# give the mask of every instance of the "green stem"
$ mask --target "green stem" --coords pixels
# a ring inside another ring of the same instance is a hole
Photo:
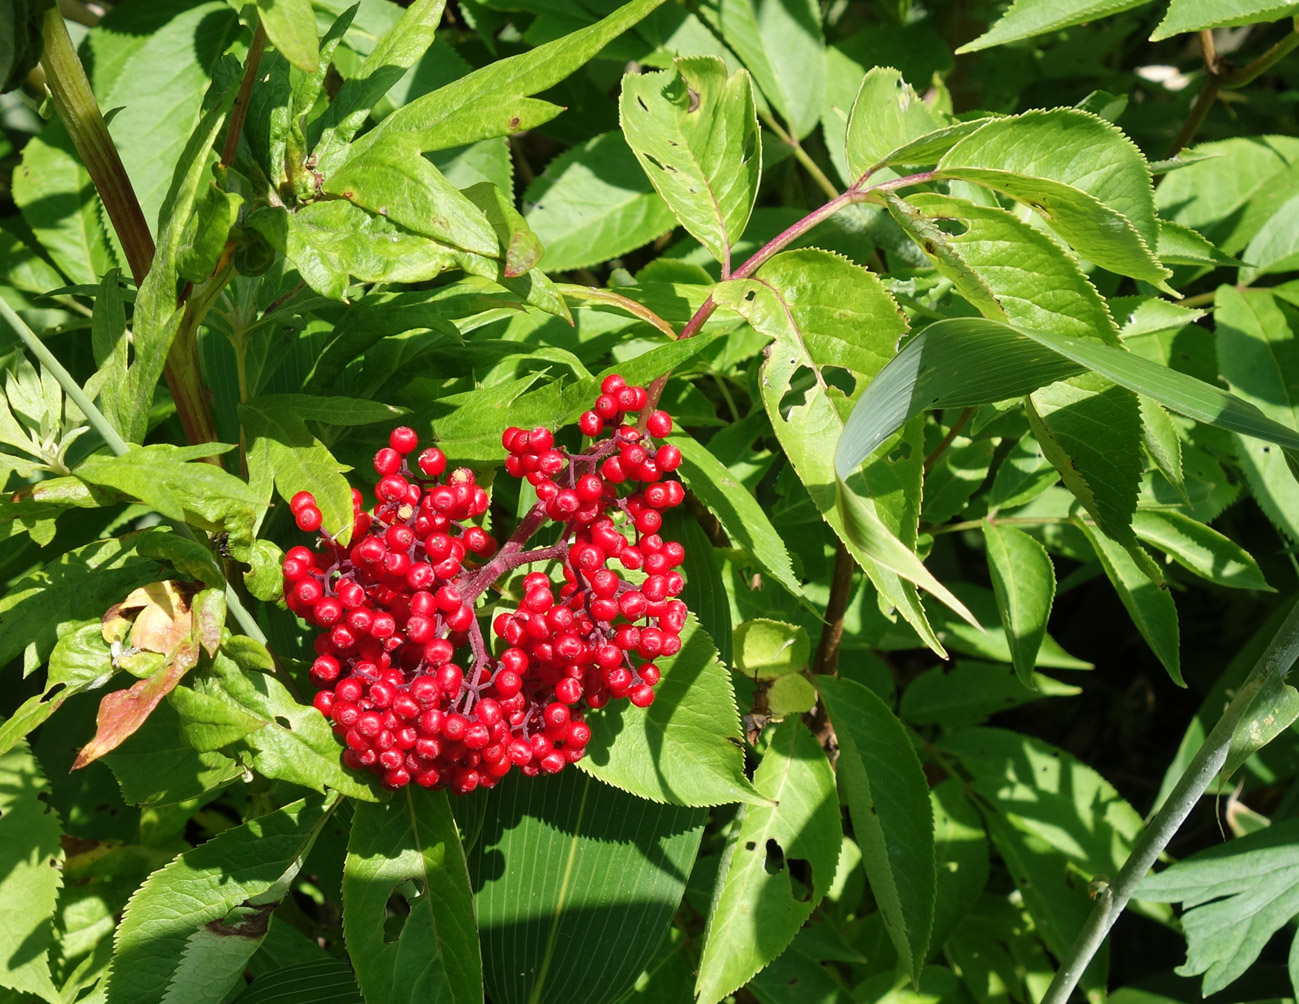
[[[1116,880],[1103,893],[1066,956],[1041,1004],[1064,1004],[1138,886],[1224,766],[1236,731],[1268,681],[1283,677],[1299,656],[1299,603],[1296,603],[1241,687],[1135,845]]]
[[[801,145],[798,139],[790,132],[785,130],[768,111],[760,111],[759,116],[763,122],[784,144],[790,148],[793,155],[804,168],[829,199],[834,199],[841,193]]]
[[[118,433],[84,392],[71,375],[7,302],[0,296],[0,317],[6,321],[24,345],[56,379],[67,397],[75,403],[115,456],[120,456],[132,448]],[[256,621],[245,607],[231,583],[227,581],[225,592],[227,609],[244,633],[265,645],[268,640]],[[174,523],[177,531],[200,543],[205,543],[185,523]]]

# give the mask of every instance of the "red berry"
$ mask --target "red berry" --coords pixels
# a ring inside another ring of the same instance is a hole
[[[412,428],[402,426],[393,429],[389,436],[389,447],[401,455],[409,454],[418,446],[418,436]]]
[[[295,515],[304,508],[310,506],[315,506],[315,499],[313,493],[306,491],[300,491],[293,496],[290,502],[290,512]]]
[[[321,511],[313,505],[308,505],[301,508],[296,512],[295,518],[298,528],[305,532],[314,532],[320,528],[323,518]]]

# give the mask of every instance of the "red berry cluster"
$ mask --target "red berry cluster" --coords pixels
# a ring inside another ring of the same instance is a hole
[[[467,468],[446,473],[446,456],[435,448],[424,449],[410,465],[419,440],[413,430],[398,427],[374,457],[376,505],[368,513],[354,489],[352,543],[344,548],[322,525],[322,515],[310,493],[300,491],[289,504],[300,530],[320,533],[321,550],[293,547],[282,565],[288,607],[320,629],[310,674],[319,691],[313,703],[343,736],[347,766],[370,769],[395,789],[410,783],[462,793],[493,785],[516,765],[527,776],[555,772],[583,757],[591,733],[582,712],[625,696],[640,708],[650,705],[661,673],[654,659],[677,654],[687,611],[681,599],[683,546],[661,537],[662,512],[682,502],[681,483],[662,479],[682,462],[676,446],[654,442],[671,432],[671,418],[659,410],[648,415],[644,434],[624,422],[628,412],[645,408],[647,393],[616,376],[604,380],[595,408],[581,417],[579,428],[594,440],[583,454],[569,455],[548,428],[505,430],[506,470],[534,485],[539,500],[504,547],[471,521],[487,511],[488,497]],[[554,561],[560,566],[562,584],[538,570],[523,576],[521,603],[495,617],[494,630],[507,646],[496,658],[488,653],[474,608],[480,594],[515,568]],[[524,542],[547,520],[561,524],[559,542],[530,552]],[[633,582],[608,567],[611,561],[636,574]]]

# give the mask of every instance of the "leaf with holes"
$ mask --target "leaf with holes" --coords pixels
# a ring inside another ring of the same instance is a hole
[[[117,932],[105,995],[105,1004],[156,1004],[176,1000],[215,1004],[225,998],[264,939],[272,912],[283,899],[339,797],[313,795],[226,830],[152,874],[130,899]]]
[[[747,806],[725,855],[704,938],[695,993],[701,1004],[713,1004],[734,991],[780,954],[789,944],[825,894],[833,878],[841,845],[838,801],[833,772],[820,745],[799,718],[789,718],[773,731],[753,780],[755,786],[772,804]]]
[[[1164,280],[1171,274],[1154,256],[1158,233],[1149,168],[1139,149],[1116,127],[1092,114],[1074,109],[1029,112],[1012,118],[993,119],[955,144],[938,163],[939,176],[968,181],[999,191],[1033,208],[1082,256],[1108,270],[1144,280],[1171,293]]]
[[[469,857],[487,990],[494,1004],[526,1004],[552,1000],[580,1004],[600,1004],[621,999],[647,966],[679,906],[699,848],[707,810],[658,804],[620,792],[575,770],[567,769],[552,777],[509,776],[486,797],[484,828]]]
[[[905,969],[913,979],[918,978],[928,952],[933,923],[937,880],[933,820],[929,797],[929,787],[908,730],[875,693],[856,681],[825,676],[817,678],[818,690],[841,747],[836,774],[849,809],[871,891],[881,910],[884,926]]]
[[[946,125],[943,116],[924,102],[896,69],[889,67],[875,67],[868,71],[862,82],[851,111],[846,134],[847,158],[850,174],[859,179],[875,168],[893,151]]]
[[[362,992],[370,999],[402,1004],[435,1000],[464,1004],[482,1002],[482,969],[466,858],[445,793],[407,789],[385,804],[359,804],[353,820],[343,872],[343,930]]]
[[[1118,344],[1118,330],[1102,298],[1082,272],[1076,260],[1054,240],[1007,211],[941,195],[925,193],[902,199],[888,194],[889,212],[963,297],[985,316],[1034,329]]]
[[[756,197],[761,170],[761,142],[749,76],[741,70],[728,77],[724,61],[709,56],[675,60],[674,69],[624,76],[619,106],[623,134],[650,181],[685,228],[719,261],[729,268],[730,250],[743,234]]]

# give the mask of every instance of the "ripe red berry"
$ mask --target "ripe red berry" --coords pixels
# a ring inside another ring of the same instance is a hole
[[[415,431],[408,427],[401,426],[393,429],[389,436],[389,446],[399,454],[406,455],[413,451],[418,446],[418,437]]]
[[[313,532],[319,529],[323,520],[322,511],[313,505],[305,505],[295,513],[295,520],[299,529],[305,532]]]

